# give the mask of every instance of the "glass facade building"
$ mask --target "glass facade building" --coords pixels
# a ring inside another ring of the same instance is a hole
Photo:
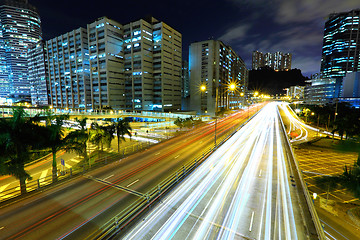
[[[0,0],[0,97],[11,97],[14,101],[25,100],[30,101],[30,86],[28,76],[28,47],[42,39],[41,24],[39,14],[36,8],[29,4],[27,0]]]
[[[325,24],[322,54],[321,73],[326,77],[331,78],[344,77],[349,72],[356,72],[360,71],[360,35],[359,31],[360,27],[359,23],[360,9],[356,9],[348,12],[337,13],[331,14]]]

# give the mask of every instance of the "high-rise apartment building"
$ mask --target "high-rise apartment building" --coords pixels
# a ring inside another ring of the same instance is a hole
[[[45,106],[49,105],[49,96],[46,79],[47,79],[46,72],[47,74],[47,66],[45,60],[45,44],[42,40],[37,43],[32,45],[28,49],[28,77],[30,85],[31,101],[32,105]]]
[[[0,97],[10,97],[16,101],[21,100],[30,100],[30,86],[28,78],[28,64],[27,66],[28,47],[42,39],[41,24],[38,10],[33,6],[29,4],[27,0],[0,0],[0,82]]]
[[[349,72],[360,72],[360,24],[359,26],[360,9],[356,9],[348,12],[330,14],[328,19],[325,23],[323,45],[322,53],[321,72],[325,77],[332,78],[342,77]]]
[[[181,84],[182,38],[180,33],[163,22],[151,17],[146,19],[141,19],[137,21],[129,23],[124,26],[125,69],[125,83],[126,109],[141,110],[151,110],[164,111],[179,110],[181,107]]]
[[[123,38],[124,28],[120,23],[105,17],[101,17],[92,23],[87,25],[89,54],[90,60],[90,78],[91,100],[91,105],[93,109],[102,109],[106,108],[121,109],[125,109],[125,94],[124,71],[124,42]]]
[[[144,110],[169,111],[181,109],[181,34],[164,23],[153,18],[143,19],[123,25],[106,17],[102,17],[87,25],[87,29],[81,28],[50,40],[46,42],[48,87],[52,106],[59,108],[104,109],[110,108],[115,109]]]
[[[285,53],[285,54],[281,52],[271,53],[263,53],[258,51],[254,51],[252,55],[252,69],[255,70],[266,66],[276,71],[284,71],[291,70],[291,65],[292,57],[291,53]]]
[[[245,91],[247,87],[248,79],[248,71],[243,60],[240,58],[230,46],[226,46],[223,42],[216,40],[208,40],[206,41],[191,43],[189,53],[190,88],[190,109],[195,110],[200,113],[205,113],[213,115],[221,109],[235,109],[240,107],[244,104],[245,96]],[[235,86],[235,89],[231,89],[231,86]]]
[[[264,55],[263,53],[258,51],[254,51],[252,54],[252,69],[255,70],[259,69],[260,68],[265,66],[264,59]]]
[[[75,108],[92,109],[92,104],[90,78],[89,52],[88,47],[88,37],[87,30],[83,28],[79,28],[52,39],[46,41],[46,46],[47,84],[50,97],[50,104],[55,108]]]

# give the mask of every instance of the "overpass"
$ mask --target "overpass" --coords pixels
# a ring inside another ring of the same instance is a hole
[[[25,112],[27,112],[29,116],[36,116],[34,115],[39,114],[44,117],[48,111],[56,115],[64,114],[68,114],[71,119],[76,118],[85,118],[85,117],[89,119],[118,118],[133,117],[140,118],[159,119],[169,121],[173,121],[178,118],[182,118],[199,117],[204,121],[210,120],[210,116],[206,115],[199,115],[188,113],[175,113],[167,112],[145,111],[117,110],[95,110],[90,112],[88,111],[56,109],[47,109],[39,108],[25,107]],[[8,117],[12,115],[12,106],[0,106],[0,117]]]

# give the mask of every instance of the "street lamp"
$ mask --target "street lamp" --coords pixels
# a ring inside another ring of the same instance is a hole
[[[203,110],[203,92],[205,92],[207,88],[205,84],[202,84],[200,87],[200,93],[201,91],[200,98],[200,111],[202,114]]]

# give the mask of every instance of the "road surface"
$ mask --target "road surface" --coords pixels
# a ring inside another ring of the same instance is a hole
[[[214,145],[214,124],[208,124],[195,130],[151,147],[147,150],[117,161],[64,184],[21,201],[0,208],[0,239],[83,239],[97,230],[106,222],[124,209],[134,201],[139,198],[139,194],[144,194],[168,176],[176,171],[184,164],[191,161],[205,150]],[[219,139],[230,132],[234,127],[238,126],[248,118],[248,111],[242,111],[217,122],[217,135]],[[250,115],[255,112],[257,108],[250,108]]]
[[[278,114],[277,103],[269,103],[245,126],[215,152],[194,172],[180,185],[176,188],[155,207],[137,224],[124,235],[118,238],[131,239],[292,239],[318,239],[302,190],[293,168],[289,162],[289,152],[284,148],[286,139]]]

